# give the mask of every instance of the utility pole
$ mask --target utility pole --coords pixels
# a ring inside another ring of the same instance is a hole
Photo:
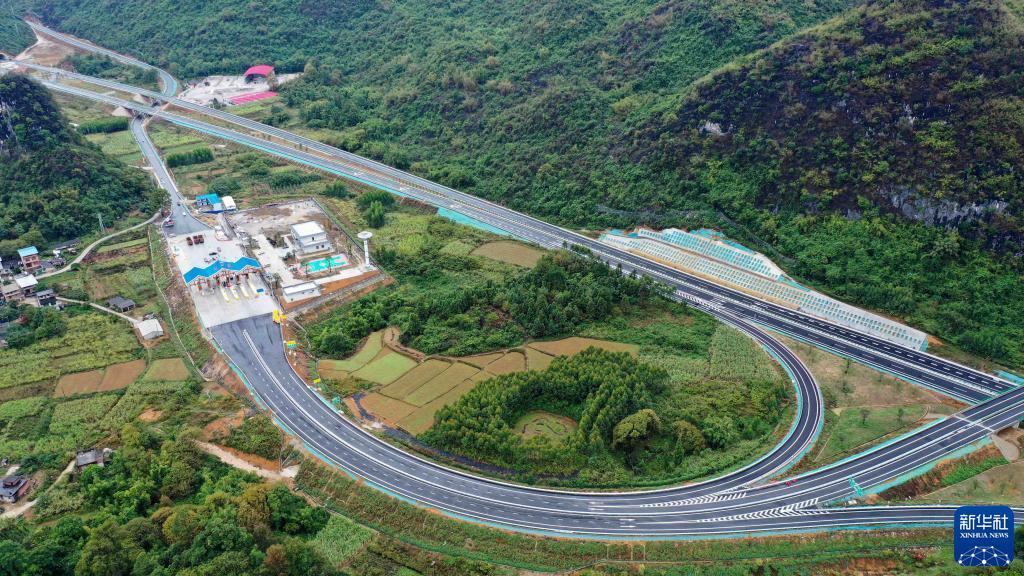
[[[97,212],[97,216],[99,220],[99,224],[101,232],[102,235],[106,235],[106,230],[103,221],[102,214],[101,212]]]

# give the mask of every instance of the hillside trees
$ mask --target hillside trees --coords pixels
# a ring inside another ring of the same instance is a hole
[[[70,128],[47,91],[37,83],[21,75],[9,74],[0,79],[0,99],[7,108],[0,126],[0,255],[7,258],[17,249],[30,244],[45,244],[85,234],[98,228],[97,213],[109,224],[133,212],[152,213],[159,204],[161,195],[143,174],[108,157]]]
[[[425,352],[464,355],[521,343],[524,334],[534,337],[550,336],[567,333],[582,323],[606,318],[641,304],[659,290],[650,280],[630,278],[598,262],[567,252],[544,255],[532,270],[520,273],[504,285],[488,282],[459,286],[408,297],[393,291],[376,294],[358,301],[338,315],[313,327],[310,332],[313,344],[320,353],[331,355],[347,355],[368,332],[393,324],[402,330],[402,342]]]

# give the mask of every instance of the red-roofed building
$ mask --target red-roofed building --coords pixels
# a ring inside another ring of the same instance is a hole
[[[254,65],[247,70],[244,74],[245,82],[252,82],[259,78],[263,78],[265,79],[271,75],[274,71],[274,67],[267,65]]]

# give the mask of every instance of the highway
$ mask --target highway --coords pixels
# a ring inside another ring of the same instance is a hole
[[[155,146],[149,137],[145,127],[146,118],[140,115],[133,118],[130,124],[131,131],[143,154],[153,171],[154,176],[161,188],[167,191],[170,199],[170,208],[172,215],[173,227],[161,226],[165,234],[184,235],[207,231],[209,227],[200,221],[188,210],[182,207],[184,203],[176,183],[168,170]]]
[[[713,303],[743,318],[968,403],[975,403],[1015,388],[1010,382],[939,357],[906,347],[775,304],[712,282],[503,207],[310,139],[229,113],[111,81],[103,80],[48,67],[18,62],[22,66],[52,75],[69,78],[120,91],[140,93],[156,100],[244,128],[248,132],[241,132],[157,108],[108,96],[100,98],[94,93],[49,82],[51,88],[121,106],[230,141],[242,144],[394,193],[412,197],[429,204],[455,211],[548,248],[558,248],[569,245],[583,248],[612,266],[621,265],[626,273],[633,270],[671,286],[681,300]]]
[[[390,445],[341,416],[298,377],[287,362],[280,329],[268,315],[216,326],[210,329],[220,349],[244,375],[255,393],[285,428],[302,439],[319,456],[366,480],[368,484],[412,503],[513,529],[604,538],[689,536],[816,529],[854,525],[927,524],[949,523],[953,507],[872,507],[826,508],[820,507],[852,496],[851,477],[865,490],[883,483],[984,438],[991,430],[1015,423],[1023,415],[1024,388],[971,408],[899,440],[856,457],[797,477],[793,486],[780,482],[754,486],[708,483],[641,492],[573,492],[534,488],[483,478],[427,461]]]
[[[170,74],[164,70],[137,59],[81,40],[72,36],[54,30],[34,21],[26,19],[25,23],[37,33],[48,36],[62,43],[87,51],[102,55],[122,64],[146,70],[154,70],[158,76],[162,89],[161,96],[172,96],[178,92],[178,84],[176,79]]]
[[[454,210],[550,249],[570,245],[588,249],[595,257],[667,284],[677,299],[684,300],[751,335],[776,354],[792,373],[802,403],[800,413],[787,439],[763,459],[742,470],[699,484],[643,492],[593,493],[547,490],[489,480],[423,460],[380,440],[340,415],[304,384],[287,363],[279,327],[267,315],[212,327],[215,341],[283,426],[300,438],[320,456],[393,495],[458,516],[520,530],[604,538],[689,536],[797,530],[806,531],[834,527],[902,524],[949,524],[953,507],[874,507],[822,508],[850,498],[856,491],[853,484],[870,491],[978,442],[994,430],[1018,423],[1024,414],[1024,392],[1001,379],[763,301],[614,248],[522,214],[343,151],[259,123],[155,93],[154,98],[244,128],[254,135],[87,90],[47,81],[49,88],[132,110],[438,206]],[[820,426],[821,398],[813,379],[796,357],[760,327],[786,333],[976,405],[866,453],[797,477],[795,486],[780,482],[758,484],[799,457]],[[89,79],[94,84],[121,90],[105,81]],[[1024,511],[1017,512],[1018,522],[1024,522]]]

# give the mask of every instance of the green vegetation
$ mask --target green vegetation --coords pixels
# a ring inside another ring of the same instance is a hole
[[[7,574],[44,574],[86,576],[142,574],[225,575],[323,576],[336,573],[308,540],[328,524],[328,515],[323,509],[313,508],[282,485],[262,484],[256,476],[230,469],[205,457],[194,445],[191,432],[169,435],[131,424],[120,431],[121,446],[105,467],[89,467],[75,480],[56,486],[44,495],[37,506],[42,520],[0,523],[0,563]]]
[[[152,213],[160,203],[160,192],[149,183],[146,176],[107,157],[68,127],[66,120],[56,107],[48,92],[35,82],[20,75],[12,74],[0,78],[0,98],[9,109],[0,125],[0,256],[6,258],[25,245],[37,244],[41,247],[48,243],[86,234],[98,228],[97,214],[101,214],[107,226],[134,212]]]
[[[942,486],[951,486],[982,473],[994,467],[1004,465],[1008,463],[1006,459],[1001,456],[989,458],[977,463],[961,463],[942,478]]]
[[[37,341],[23,348],[0,350],[0,389],[38,382],[51,382],[59,375],[93,369],[136,358],[139,353],[139,347],[130,327],[122,320],[84,308],[69,307],[64,311],[66,328],[63,334],[57,334]],[[102,350],[97,348],[96,342],[103,342]]]
[[[6,336],[8,346],[15,349],[27,347],[39,341],[64,335],[67,331],[67,323],[63,315],[58,310],[51,308],[39,308],[27,305],[19,305],[14,302],[0,308],[0,321],[19,320],[11,327]]]
[[[372,538],[374,532],[342,516],[334,515],[329,519],[326,526],[318,532],[315,538],[310,542],[331,565],[336,565],[343,562],[353,555]]]
[[[155,69],[143,69],[118,63],[103,55],[87,53],[73,53],[64,61],[80,74],[108,79],[146,88],[154,89],[158,88],[158,76]]]
[[[16,55],[22,50],[30,46],[34,41],[34,36],[31,29],[18,18],[13,11],[9,12],[0,13],[0,50]]]
[[[746,395],[730,399],[730,387],[724,383],[725,390],[703,389],[703,401],[672,384],[668,371],[638,361],[628,354],[590,348],[574,356],[555,358],[547,369],[501,375],[480,383],[456,402],[437,411],[434,426],[420,437],[438,448],[496,464],[530,476],[570,477],[572,484],[616,485],[635,481],[657,483],[675,477],[708,472],[700,466],[727,467],[733,463],[727,454],[741,442],[764,438],[780,419],[786,391],[781,379],[747,380],[735,390]],[[527,430],[538,410],[552,415],[561,429],[572,430],[564,439],[543,430]],[[566,427],[558,415],[579,424]]]
[[[282,431],[277,427],[269,416],[263,414],[259,414],[245,420],[240,427],[234,428],[224,442],[225,445],[238,450],[273,460],[278,459],[281,454],[284,438]]]
[[[414,299],[397,291],[388,291],[360,300],[344,311],[344,316],[315,325],[310,332],[311,341],[322,354],[347,355],[365,334],[391,324],[400,326],[402,342],[427,353],[466,355],[521,343],[524,336],[543,337],[564,334],[584,322],[603,319],[625,308],[641,304],[657,292],[652,282],[627,277],[603,265],[570,253],[547,254],[532,270],[515,275],[506,285],[484,282],[431,292]],[[378,249],[378,261],[398,273],[440,275],[446,262],[465,262],[466,258],[438,254],[433,262],[422,254],[409,258],[385,247]]]
[[[664,187],[661,202],[671,195],[702,199],[789,257],[788,270],[845,300],[897,315],[974,353],[1019,366],[1024,360],[1024,285],[1021,281],[1021,175],[1009,168],[1024,161],[1019,66],[1014,66],[1024,41],[1020,26],[1002,2],[914,0],[870,3],[835,22],[744,60],[712,77],[688,96],[666,105],[633,135],[639,146],[631,154],[685,184]],[[699,129],[705,122],[718,123],[725,133],[717,136]]]
[[[129,119],[121,117],[111,118],[96,120],[80,124],[77,129],[80,134],[109,133],[123,131],[129,129]]]
[[[662,393],[667,383],[667,373],[635,361],[628,354],[608,352],[593,348],[569,358],[556,358],[546,370],[507,374],[481,383],[457,402],[438,411],[435,425],[422,437],[428,442],[444,449],[495,462],[505,467],[562,474],[582,468],[587,457],[607,453],[621,444],[625,436],[620,427],[654,414],[648,407],[652,405],[654,396]],[[522,415],[533,410],[542,410],[565,415],[580,423],[564,445],[554,444],[542,435],[525,440],[513,428]],[[651,435],[644,432],[642,441]]]
[[[656,297],[659,286],[630,277],[571,252],[535,252],[540,257],[532,269],[514,267],[476,252],[476,248],[494,241],[494,236],[421,213],[414,205],[397,205],[374,238],[378,259],[398,281],[396,287],[380,290],[321,317],[307,327],[307,347],[318,355],[331,357],[352,354],[365,335],[391,325],[399,330],[401,344],[425,353],[463,357],[438,376],[438,360],[430,361],[399,377],[397,370],[372,374],[359,371],[380,353],[380,334],[373,332],[363,349],[347,360],[319,359],[317,370],[326,380],[345,383],[330,389],[349,392],[373,386],[359,384],[360,375],[384,385],[363,397],[364,406],[375,415],[414,434],[430,434],[437,410],[450,409],[481,381],[499,374],[518,383],[524,369],[547,369],[553,356],[574,354],[594,344],[633,354],[649,369],[668,377],[656,395],[601,422],[597,454],[588,453],[587,442],[553,448],[532,461],[521,444],[517,419],[535,407],[511,405],[500,409],[501,431],[483,451],[453,443],[460,453],[508,466],[522,464],[515,474],[522,479],[577,486],[661,485],[701,477],[735,467],[764,452],[786,420],[789,387],[769,356],[743,335],[716,323],[712,318]],[[624,417],[646,408],[654,409],[663,424],[647,441],[612,449],[613,429]],[[364,223],[358,200],[324,201],[357,229]],[[586,394],[571,408],[536,407],[575,420],[581,417]],[[677,431],[677,422],[686,420],[699,431],[698,438]],[[522,350],[483,356],[470,355],[524,345]],[[600,340],[556,338],[576,334]],[[677,435],[682,433],[686,448],[677,448]],[[588,436],[594,426],[581,422]],[[715,413],[727,415],[724,419],[708,418]],[[456,242],[461,250],[446,250]]]
[[[208,148],[203,147],[201,148],[196,148],[187,152],[183,152],[168,154],[166,158],[167,165],[171,168],[196,164],[200,164],[212,161],[214,158],[212,151]]]

